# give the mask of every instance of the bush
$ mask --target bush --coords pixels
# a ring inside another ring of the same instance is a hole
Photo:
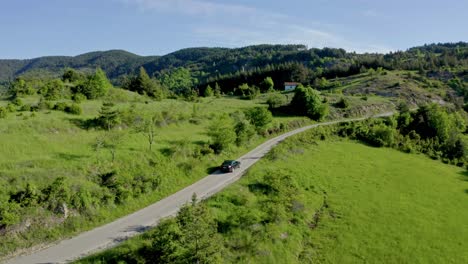
[[[15,112],[17,111],[17,107],[16,105],[12,103],[8,103],[6,107],[6,110],[11,113]]]
[[[342,98],[336,103],[336,107],[344,109],[347,109],[349,106],[350,105],[349,100],[343,97],[344,98]]]
[[[78,103],[78,104],[86,100],[86,96],[81,93],[77,93],[72,96],[72,100],[76,103]]]
[[[212,121],[207,130],[208,134],[211,138],[211,143],[210,147],[213,149],[216,154],[220,153],[230,145],[235,142],[236,138],[236,134],[234,128],[232,120],[226,115],[222,115]]]
[[[82,112],[82,108],[77,104],[72,104],[68,106],[66,106],[65,111],[65,112],[76,115],[80,115]]]
[[[15,98],[11,103],[16,106],[17,106],[21,107],[24,103],[23,102],[20,98]]]
[[[67,109],[67,104],[64,102],[58,102],[58,104],[57,102],[53,108],[53,110],[64,111],[65,111],[66,107]]]
[[[287,99],[286,96],[283,95],[278,93],[274,93],[269,95],[266,102],[268,105],[270,109],[272,109],[277,108],[286,104],[287,103]]]
[[[321,120],[325,118],[328,114],[328,105],[322,103],[322,100],[318,91],[311,88],[312,87],[306,87],[300,86],[295,89],[295,94],[292,100],[290,105],[297,114],[301,115],[305,115],[314,120]]]
[[[31,105],[27,104],[23,105],[22,105],[20,109],[20,111],[31,111]]]
[[[6,118],[7,114],[7,109],[3,107],[0,106],[0,118]]]
[[[253,107],[255,108],[248,109],[245,111],[245,115],[250,122],[256,129],[259,132],[261,132],[267,128],[267,127],[271,122],[273,118],[271,112],[267,109],[263,107]]]

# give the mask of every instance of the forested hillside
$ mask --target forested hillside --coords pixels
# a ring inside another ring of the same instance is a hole
[[[140,56],[121,50],[88,53],[73,57],[59,56],[46,57],[24,60],[0,60],[0,82],[4,83],[21,75],[31,77],[60,76],[66,67],[84,71],[93,70],[98,67],[102,68],[114,84],[120,84],[126,75],[130,75],[136,73],[140,67],[144,67],[150,76],[159,77],[165,73],[181,67],[188,69],[191,75],[200,87],[217,82],[227,85],[245,82],[263,80],[266,75],[271,76],[278,88],[283,81],[296,81],[304,83],[312,83],[317,78],[323,77],[328,79],[353,75],[369,68],[376,69],[380,67],[390,70],[415,70],[432,72],[433,75],[438,74],[448,78],[458,75],[467,78],[466,71],[448,73],[445,68],[466,67],[468,63],[468,44],[464,42],[457,43],[434,44],[411,48],[406,51],[400,51],[387,54],[359,54],[347,52],[343,49],[327,48],[320,49],[314,48],[309,49],[303,45],[260,45],[234,49],[222,48],[190,48],[181,50],[162,56]]]

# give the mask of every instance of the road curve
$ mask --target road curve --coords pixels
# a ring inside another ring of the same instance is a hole
[[[288,137],[319,126],[329,125],[349,121],[355,121],[362,120],[368,117],[343,120],[320,123],[307,126],[291,131],[271,139],[265,142],[246,154],[239,158],[241,162],[241,168],[231,173],[221,173],[218,171],[171,195],[145,208],[105,225],[83,233],[75,237],[61,241],[54,245],[28,255],[18,256],[8,260],[5,263],[14,264],[45,263],[66,263],[83,257],[104,249],[114,246],[128,238],[142,232],[155,225],[162,219],[169,216],[175,215],[181,206],[191,201],[192,196],[195,192],[200,199],[205,199],[213,195],[232,183],[238,180],[246,170],[266,154],[270,151],[270,149]],[[392,111],[372,116],[377,117],[389,116],[394,113]]]

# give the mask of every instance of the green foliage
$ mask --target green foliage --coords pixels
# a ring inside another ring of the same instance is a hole
[[[59,100],[57,99],[63,98],[64,92],[65,87],[62,81],[58,79],[54,79],[47,82],[43,85],[39,91],[39,93],[43,95],[45,99],[50,100]]]
[[[208,85],[205,90],[204,93],[204,97],[212,97],[214,94],[213,90],[210,85]]]
[[[46,188],[42,192],[43,197],[41,203],[45,203],[50,210],[55,211],[63,205],[61,204],[66,204],[70,201],[71,193],[69,183],[65,177],[58,177]]]
[[[78,83],[84,80],[85,78],[85,76],[81,73],[71,68],[66,68],[62,76],[62,80],[63,82],[74,83]]]
[[[3,200],[0,200],[0,228],[1,228],[9,226],[16,224],[20,221],[20,207],[17,203],[13,203],[8,201]]]
[[[78,104],[81,103],[86,100],[86,96],[80,93],[75,93],[77,94],[73,94],[72,99],[74,102]]]
[[[69,113],[74,115],[78,115],[82,114],[82,108],[77,104],[73,104],[69,105],[63,110],[67,113]]]
[[[190,94],[193,87],[196,83],[196,81],[191,75],[190,71],[184,67],[180,67],[165,73],[161,77],[161,83],[171,91],[178,95],[182,95],[186,96]]]
[[[315,120],[321,120],[325,118],[328,114],[328,105],[322,103],[322,100],[318,91],[311,88],[312,87],[306,87],[300,86],[295,89],[295,94],[292,100],[290,105],[296,113],[301,115],[305,115]]]
[[[256,129],[259,132],[263,132],[272,121],[273,117],[272,118],[272,113],[267,109],[264,107],[256,107],[249,109],[245,110],[245,116]]]
[[[237,146],[241,146],[245,144],[250,142],[250,141],[256,133],[255,128],[249,121],[246,117],[244,112],[238,111],[230,115],[234,121],[234,128],[236,135],[236,144]]]
[[[114,109],[114,104],[110,102],[104,102],[100,110],[99,115],[96,120],[99,125],[101,128],[109,130],[115,127],[121,123],[121,121],[120,114],[118,110]]]
[[[270,110],[271,109],[277,108],[283,106],[287,103],[287,99],[286,96],[279,93],[271,93],[267,98],[266,102],[268,105]]]
[[[24,96],[27,95],[31,95],[35,93],[37,91],[35,91],[30,83],[21,78],[16,78],[10,85],[9,89],[9,93],[14,97]]]
[[[7,110],[5,107],[0,106],[0,118],[6,118],[7,116],[8,111]]]
[[[94,74],[90,75],[82,82],[76,85],[73,89],[73,93],[80,93],[84,95],[89,99],[94,99],[102,97],[106,95],[108,91],[112,86],[105,73],[101,68],[97,68]]]
[[[250,86],[246,83],[244,83],[238,87],[236,91],[237,94],[242,96],[244,98],[249,99],[251,100],[256,98],[260,92],[257,87],[253,86]]]
[[[181,263],[221,263],[222,251],[222,242],[221,238],[217,232],[217,225],[205,204],[196,204],[196,197],[194,196],[192,204],[181,208],[176,218],[177,222],[181,231],[181,236],[179,240],[182,245],[178,258]]]
[[[210,136],[211,140],[211,146],[215,153],[220,153],[227,148],[236,141],[236,134],[234,130],[233,120],[227,115],[221,115],[212,120],[212,121],[208,127],[207,132],[208,136]]]
[[[54,105],[53,109],[56,110],[61,111],[65,111],[65,110],[68,106],[66,102],[58,102]]]
[[[16,106],[20,107],[24,105],[23,101],[19,98],[15,98],[15,99],[11,101],[12,104]]]
[[[349,106],[350,105],[349,100],[344,97],[343,97],[336,103],[336,107],[344,109],[347,109]]]
[[[268,76],[263,81],[260,86],[262,92],[270,91],[274,91],[274,82],[272,78]]]
[[[218,98],[221,97],[221,88],[220,86],[217,82],[215,83],[214,96]]]
[[[145,94],[157,100],[162,100],[165,96],[163,89],[161,85],[157,80],[151,79],[144,68],[140,67],[138,75],[130,78],[127,83],[124,84],[124,87],[129,90],[137,92],[140,94]]]

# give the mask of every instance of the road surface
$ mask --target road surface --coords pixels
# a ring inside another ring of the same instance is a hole
[[[105,225],[83,233],[75,237],[61,241],[56,244],[28,255],[18,256],[8,260],[5,263],[14,264],[45,263],[66,263],[83,257],[104,249],[114,246],[130,237],[138,234],[157,224],[162,219],[169,216],[175,215],[181,206],[191,201],[192,196],[195,192],[199,199],[205,199],[213,195],[240,178],[246,170],[266,154],[270,151],[270,149],[288,137],[319,126],[329,125],[347,121],[355,121],[365,119],[365,117],[345,120],[320,123],[307,126],[291,131],[271,139],[265,142],[246,154],[239,158],[241,162],[241,168],[231,173],[221,173],[217,171],[209,175],[197,182],[145,208]],[[390,116],[394,112],[389,112],[372,116],[377,117]]]

